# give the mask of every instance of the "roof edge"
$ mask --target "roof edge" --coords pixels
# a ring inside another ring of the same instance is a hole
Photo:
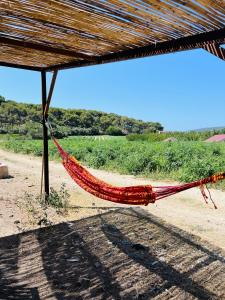
[[[51,66],[44,69],[47,71],[61,70],[65,69],[82,67],[107,63],[126,60],[144,57],[173,53],[180,51],[190,50],[195,49],[201,48],[205,45],[209,44],[213,42],[219,45],[225,43],[225,28],[216,30],[202,33],[195,35],[180,38],[155,44],[150,44],[146,46],[118,52],[101,56],[92,61],[72,61],[68,63]]]

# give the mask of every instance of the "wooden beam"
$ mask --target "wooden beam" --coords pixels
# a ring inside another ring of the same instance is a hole
[[[53,92],[57,76],[58,71],[54,71],[53,74],[51,82],[49,91],[47,99],[45,108],[44,113],[44,117],[48,115],[49,108]]]
[[[45,195],[48,196],[49,196],[49,167],[48,148],[48,129],[45,123],[45,120],[49,117],[46,115],[45,117],[44,113],[46,105],[47,100],[47,96],[46,77],[46,72],[44,71],[41,72],[42,92],[42,101],[43,117],[42,122],[43,120],[43,155],[44,183],[44,187]]]
[[[41,44],[39,43],[35,43],[23,40],[14,39],[5,37],[0,37],[0,44],[12,45],[13,46],[26,48],[49,53],[64,55],[70,57],[84,59],[87,61],[91,61],[95,59],[94,57],[81,53],[77,52],[73,50],[69,50],[65,48],[60,48],[56,46],[55,47],[48,45]]]
[[[212,43],[210,44],[204,45],[202,48],[215,56],[225,61],[225,49],[221,47],[221,46],[216,43]]]
[[[4,67],[8,67],[22,69],[33,71],[40,71],[44,69],[40,67],[30,66],[17,64],[2,62],[0,62],[0,66]]]
[[[133,49],[123,51],[119,51],[115,53],[112,53],[98,57],[94,60],[90,62],[84,60],[76,62],[75,61],[68,63],[60,64],[56,65],[46,68],[47,71],[59,70],[94,65],[126,60],[131,59],[158,55],[172,53],[180,51],[189,50],[200,48],[210,43],[215,42],[221,44],[225,41],[225,28],[221,29],[208,32],[172,40],[149,45],[142,47],[137,47]]]

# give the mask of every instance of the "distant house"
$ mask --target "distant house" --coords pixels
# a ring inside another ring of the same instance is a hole
[[[167,142],[175,142],[178,140],[174,137],[171,137],[167,138],[164,140],[162,141]]]
[[[215,135],[211,137],[204,141],[207,142],[220,142],[225,141],[225,134],[217,134],[219,135]]]

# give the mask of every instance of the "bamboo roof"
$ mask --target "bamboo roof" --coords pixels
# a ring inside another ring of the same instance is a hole
[[[90,65],[139,57],[148,56],[204,47],[211,43],[222,44],[225,40],[225,1],[219,0],[193,0],[189,1],[185,0],[0,0],[0,65],[18,67],[39,70],[53,70]]]

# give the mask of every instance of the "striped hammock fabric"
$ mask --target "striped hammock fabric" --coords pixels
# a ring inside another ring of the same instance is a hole
[[[216,174],[212,176],[196,181],[189,183],[172,186],[157,186],[153,187],[150,185],[143,185],[123,187],[113,186],[99,179],[94,176],[77,161],[76,158],[68,154],[60,145],[56,138],[53,137],[53,140],[61,156],[63,165],[73,180],[82,188],[86,191],[95,196],[102,199],[121,204],[138,205],[148,205],[149,203],[153,203],[157,200],[167,197],[188,189],[195,187],[199,187],[207,204],[207,196],[204,190],[204,186],[208,183],[214,183],[221,180],[225,179],[225,172]],[[213,202],[215,209],[216,207],[209,192],[210,199]]]

